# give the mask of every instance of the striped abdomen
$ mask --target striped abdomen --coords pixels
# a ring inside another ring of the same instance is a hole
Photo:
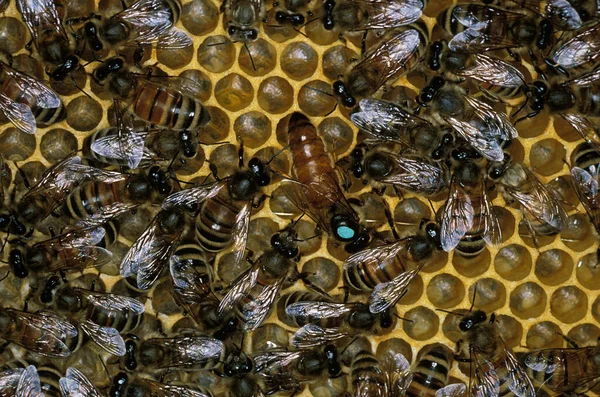
[[[223,188],[217,195],[205,201],[198,216],[196,224],[196,235],[202,248],[209,252],[219,252],[228,246],[232,237],[232,232],[236,222],[236,218],[246,203],[245,201],[237,201],[232,199],[227,188]]]
[[[449,371],[453,362],[453,353],[447,346],[437,343],[423,348],[421,357],[413,371],[413,379],[406,392],[406,396],[411,397],[434,397],[437,390],[445,386],[448,381]]]

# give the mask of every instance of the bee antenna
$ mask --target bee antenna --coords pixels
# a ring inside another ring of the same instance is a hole
[[[295,27],[293,27],[294,32],[295,31],[301,35],[307,38],[309,37],[304,33]]]
[[[319,20],[318,16],[317,18],[314,18],[308,21],[300,27],[304,27],[311,23],[315,21],[318,21]]]
[[[237,42],[238,41],[222,41],[224,42],[211,43],[207,44],[207,47],[217,46],[218,45],[233,44]]]
[[[246,50],[248,53],[252,66],[255,72],[257,69],[253,60],[253,58],[251,54],[250,50],[247,44],[247,42],[244,42],[244,46]]]
[[[414,323],[414,320],[404,318],[395,313],[393,313],[394,316],[403,321],[410,322],[410,323]]]
[[[289,144],[282,148],[269,159],[266,163],[266,165],[268,165],[277,157],[284,151],[288,149],[289,149]]]
[[[477,292],[478,285],[479,284],[475,283],[473,293],[473,297],[469,311],[470,313],[474,307],[475,303],[476,296]]]
[[[436,311],[440,311],[448,314],[455,315],[459,316],[464,317],[464,314],[452,311],[445,310],[443,309],[435,309]]]
[[[112,379],[108,370],[105,363],[99,353],[98,355],[99,361],[100,361],[105,371],[108,378],[111,382],[112,384]]]
[[[343,355],[347,348],[353,344],[358,338],[358,336],[356,336],[349,344],[345,346],[345,347],[340,353],[340,355]]]

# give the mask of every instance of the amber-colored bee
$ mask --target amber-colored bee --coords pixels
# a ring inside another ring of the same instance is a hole
[[[419,354],[420,358],[412,372],[413,375],[412,380],[406,391],[406,396],[411,397],[432,397],[437,396],[437,391],[445,387],[448,381],[449,373],[453,363],[453,352],[446,346],[439,343],[435,343],[422,348]]]
[[[576,193],[587,212],[593,226],[600,231],[600,200],[598,184],[599,182],[599,170],[600,162],[599,153],[595,145],[586,142],[577,146],[571,156],[572,160],[571,177],[573,183],[573,187]]]
[[[405,395],[408,386],[412,379],[412,375],[410,371],[410,364],[402,354],[398,353],[388,362],[380,362],[370,351],[364,350],[360,350],[354,358],[351,364],[351,370],[350,377],[352,385],[352,397],[368,397],[373,396],[392,397]]]

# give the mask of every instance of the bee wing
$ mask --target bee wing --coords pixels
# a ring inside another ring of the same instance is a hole
[[[163,346],[166,343],[170,352],[169,356],[170,360],[166,360],[160,367],[161,368],[193,366],[204,363],[210,360],[218,359],[224,350],[224,346],[222,342],[214,338],[197,336],[199,337],[181,337],[169,340],[165,339],[160,342]]]
[[[568,113],[559,113],[575,130],[581,137],[597,151],[600,152],[600,144],[595,140],[598,135],[598,130],[595,124],[591,122],[589,118],[584,115],[580,114]]]
[[[118,356],[124,356],[126,352],[125,342],[117,330],[112,327],[103,327],[96,324],[90,320],[86,320],[85,322],[78,323],[83,332],[96,344],[109,353]]]
[[[163,0],[139,0],[112,17],[117,18],[125,21],[133,25],[139,34],[145,34],[146,31],[163,31],[169,29],[173,24],[173,15],[167,1]]]
[[[223,182],[218,182],[211,184],[197,186],[179,191],[170,195],[163,201],[162,208],[167,209],[183,206],[187,206],[197,204],[218,194],[221,189],[226,186]]]
[[[61,392],[63,397],[100,397],[100,394],[96,388],[84,374],[74,367],[67,368],[65,377],[60,378],[59,383]]]
[[[600,54],[600,24],[596,24],[579,33],[574,37],[567,41],[554,52],[552,58],[555,63],[566,69],[571,69],[586,63],[595,61]]]
[[[482,198],[481,203],[482,207],[480,211],[481,217],[484,223],[483,231],[484,229],[483,237],[487,244],[494,246],[500,245],[502,237],[502,232],[497,214],[493,207],[484,184],[482,184]]]
[[[452,117],[448,117],[447,120],[451,127],[476,150],[484,157],[489,160],[499,162],[503,161],[504,155],[501,144],[495,136],[490,136],[486,134],[477,126],[473,125],[468,122],[456,119]]]
[[[238,300],[246,296],[248,293],[256,284],[260,270],[258,266],[254,266],[248,270],[240,277],[232,283],[232,286],[222,299],[219,305],[219,313],[221,314],[228,310],[231,310]]]
[[[385,264],[392,260],[397,256],[399,252],[403,250],[406,244],[407,239],[402,239],[393,243],[366,249],[358,252],[348,257],[344,263],[344,269],[347,270],[366,262],[371,262]]]
[[[567,220],[568,216],[565,209],[560,202],[537,178],[533,173],[526,168],[524,168],[527,177],[532,186],[529,192],[525,193],[509,188],[507,190],[510,195],[521,204],[525,211],[538,220],[546,223],[553,227],[560,232],[567,224]]]
[[[575,78],[567,80],[566,84],[580,86],[589,86],[597,83],[600,78],[600,69],[597,68],[589,72]]]
[[[79,220],[75,223],[75,227],[85,229],[98,228],[108,222],[117,218],[126,213],[131,211],[136,208],[138,204],[116,202],[103,207],[97,212],[84,218]]]
[[[67,32],[64,29],[55,4],[54,0],[17,0],[16,4],[22,16],[24,22],[27,26],[31,34],[34,44],[39,51],[40,45],[39,40],[42,35],[47,34],[48,30],[61,35],[68,40]]]
[[[284,195],[300,210],[304,212],[312,218],[319,227],[321,229],[329,233],[331,229],[327,212],[311,206],[308,206],[305,191],[307,187],[296,182],[290,181],[283,181],[280,185]]]
[[[429,122],[406,111],[396,104],[388,101],[377,99],[364,99],[359,102],[360,107],[360,111],[351,115],[351,120],[359,129],[377,139],[397,141],[407,146],[410,144],[403,135],[404,131],[415,128],[421,125],[429,124]]]
[[[347,304],[327,302],[322,302],[302,301],[293,303],[287,306],[285,310],[287,315],[293,317],[297,316],[308,317],[319,319],[336,317],[336,318],[351,311],[353,306],[352,304]]]
[[[414,375],[411,372],[410,363],[403,354],[397,352],[389,361],[387,365],[389,368],[387,372],[389,377],[389,387],[391,396],[403,396],[411,383]]]
[[[210,397],[207,394],[182,386],[170,384],[165,384],[156,382],[149,379],[144,379],[143,381],[151,386],[152,395],[174,397]]]
[[[204,275],[200,274],[190,262],[182,259],[176,255],[172,255],[170,259],[170,271],[173,281],[175,292],[187,303],[198,303],[204,301],[211,291],[207,287],[204,279]]]
[[[192,46],[193,43],[191,39],[186,33],[179,29],[172,27],[166,32],[159,35],[156,40],[153,40],[147,44],[155,44],[158,49],[177,49],[184,48]],[[137,42],[140,42],[139,37]]]
[[[147,152],[144,141],[143,136],[135,131],[122,131],[121,134],[108,135],[97,139],[92,143],[90,149],[100,156],[116,160],[125,162],[130,169],[134,169],[138,167],[144,156]]]
[[[478,81],[497,86],[508,87],[520,87],[525,85],[525,78],[519,70],[506,61],[488,56],[483,54],[475,54],[473,57],[473,63],[467,68],[457,72],[460,76],[473,78]]]
[[[472,389],[472,395],[475,397],[483,397],[498,396],[500,388],[500,380],[492,363],[473,350],[471,352],[471,357],[475,364],[475,377]]]
[[[560,30],[574,30],[580,28],[583,23],[579,14],[567,0],[513,0],[518,5],[546,18],[555,26]]]
[[[435,397],[466,397],[466,387],[463,383],[459,383],[455,384],[448,385],[436,391]]]
[[[409,29],[396,34],[384,41],[380,46],[366,54],[364,59],[353,68],[351,73],[367,73],[372,75],[374,70],[378,72],[375,84],[376,90],[383,86],[387,81],[404,69],[406,63],[415,53],[421,42],[420,34],[414,29]]]
[[[535,397],[536,393],[531,380],[523,367],[519,362],[517,358],[510,348],[502,341],[503,346],[504,344],[505,356],[504,363],[505,363],[509,379],[509,389],[518,397]]]
[[[273,283],[266,286],[256,298],[245,304],[242,310],[243,316],[246,320],[244,326],[244,330],[249,331],[247,330],[254,331],[259,327],[270,312],[282,286],[285,280],[285,276],[281,277]]]
[[[40,379],[36,367],[33,365],[29,365],[23,372],[20,376],[16,391],[15,397],[44,397],[44,393],[42,391]]]
[[[0,372],[0,396],[7,396],[14,392],[18,386],[19,380],[24,370],[20,368],[16,369],[8,369]]]
[[[251,210],[251,205],[248,201],[236,216],[236,221],[231,233],[232,239],[232,246],[231,251],[233,255],[232,261],[234,266],[240,263],[244,259],[248,237],[248,232]]]
[[[37,107],[50,109],[59,107],[61,103],[60,97],[51,89],[35,78],[27,74],[11,68],[7,64],[0,63],[0,69],[3,69],[11,78],[12,76],[11,82],[17,85],[20,91],[19,102],[30,105],[34,103]]]
[[[468,28],[475,29],[483,29],[493,20],[498,17],[499,14],[495,8],[485,7],[486,11],[473,12],[469,10],[475,10],[482,7],[476,7],[476,5],[468,5],[457,5],[453,8],[452,17],[459,23]],[[489,19],[481,19],[476,15],[489,16]]]
[[[545,385],[556,391],[562,391],[563,385],[569,384],[581,386],[591,381],[598,379],[598,374],[593,371],[585,373],[579,373],[574,377],[566,379],[565,375],[570,374],[563,369],[571,362],[579,362],[583,363],[589,360],[590,349],[595,349],[593,347],[589,348],[557,349],[547,349],[527,354],[523,360],[524,364],[535,371],[546,373],[544,379],[548,381],[552,380],[552,384],[559,386],[551,387],[547,384]]]
[[[19,130],[29,134],[34,134],[36,130],[36,120],[30,107],[25,104],[15,102],[4,94],[0,92],[0,108],[8,120],[14,124]]]
[[[378,180],[383,183],[388,183],[396,185],[400,188],[412,192],[427,195],[433,195],[439,192],[445,184],[446,171],[445,166],[431,162],[424,158],[393,155],[396,165],[398,171],[391,175],[382,179]]]
[[[364,7],[361,8],[368,10],[369,18],[363,18],[364,22],[360,23],[354,30],[386,29],[393,28],[409,24],[418,20],[421,16],[424,5],[421,0],[353,0]]]
[[[410,283],[416,276],[424,265],[421,265],[415,269],[405,272],[395,277],[392,281],[378,284],[375,287],[369,298],[369,309],[371,313],[379,313],[383,312],[397,303],[397,302],[405,293]]]
[[[257,373],[279,372],[283,370],[295,361],[301,357],[302,353],[298,351],[292,352],[286,350],[282,351],[271,351],[257,355],[253,359],[256,367],[255,369]]]
[[[479,118],[489,137],[495,137],[502,140],[508,140],[518,138],[518,133],[516,129],[512,124],[505,113],[496,111],[489,105],[482,101],[468,95],[464,98],[473,109]]]
[[[145,309],[144,305],[136,299],[125,296],[109,293],[102,293],[76,288],[73,289],[82,294],[92,305],[111,311],[119,312],[128,311],[138,315],[144,313]]]
[[[589,168],[594,171],[593,175],[586,170],[578,167],[573,167],[571,170],[571,175],[574,189],[592,221],[593,225],[600,225],[600,204],[598,177],[598,167],[595,165]]]
[[[290,339],[290,344],[299,349],[306,349],[332,342],[349,336],[347,332],[343,332],[338,328],[326,328],[313,324],[307,324],[298,329]]]
[[[455,248],[468,231],[473,227],[475,212],[472,202],[467,192],[461,187],[453,181],[450,188],[449,196],[444,206],[441,218],[441,244],[444,251],[448,252]]]

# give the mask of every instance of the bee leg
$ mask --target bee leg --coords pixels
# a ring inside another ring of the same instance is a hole
[[[560,332],[555,332],[559,335],[568,343],[571,348],[579,348],[577,342],[565,335]]]
[[[517,62],[521,62],[521,58],[520,55],[514,52],[509,48],[506,49],[509,55],[510,56]]]

